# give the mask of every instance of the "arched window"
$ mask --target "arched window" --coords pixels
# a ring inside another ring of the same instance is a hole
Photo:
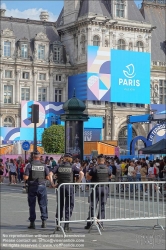
[[[4,120],[4,127],[14,127],[14,123],[13,118],[9,117],[6,117]]]
[[[95,35],[93,38],[93,46],[100,46],[100,40],[99,36]]]
[[[131,41],[129,44],[129,50],[132,51],[133,49],[133,45]]]
[[[143,42],[139,41],[138,41],[136,45],[137,51],[142,52],[144,51],[144,47]]]
[[[85,35],[82,35],[81,40],[81,48],[82,54],[85,54],[86,50],[86,39]]]
[[[118,137],[119,147],[124,150],[127,150],[127,126],[124,126],[124,128],[123,126],[119,132]],[[132,129],[132,138],[136,137],[137,135],[134,129]]]
[[[123,39],[119,39],[118,42],[118,44],[117,49],[121,50],[125,50],[126,44],[125,46],[125,41]]]
[[[108,47],[108,40],[105,40],[105,47]]]

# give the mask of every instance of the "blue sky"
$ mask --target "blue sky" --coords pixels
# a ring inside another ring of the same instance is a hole
[[[6,9],[6,16],[11,16],[21,18],[27,18],[34,19],[38,20],[39,18],[40,12],[43,10],[47,10],[49,13],[50,17],[50,21],[56,21],[57,18],[63,6],[63,0],[53,0],[51,1],[47,0],[43,1],[39,0],[35,1],[30,0],[26,1],[22,0],[16,1],[15,0],[9,1],[1,0],[1,7]],[[136,4],[141,4],[142,0],[135,0]]]

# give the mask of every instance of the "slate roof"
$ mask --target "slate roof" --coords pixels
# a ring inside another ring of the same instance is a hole
[[[141,11],[144,17],[146,22],[150,23],[153,27],[157,27],[152,32],[151,54],[151,56],[152,61],[155,61],[166,62],[166,6],[164,7],[164,5],[161,5],[162,9],[161,7],[160,9],[160,3],[154,4],[154,6],[151,2],[151,7],[148,6],[147,3],[145,5],[143,4]]]
[[[111,5],[110,1],[106,0],[96,0],[98,1],[90,0],[83,0],[81,3],[80,9],[78,17],[80,17],[88,15],[88,13],[91,13],[95,15],[96,13],[99,16],[106,16],[110,18],[111,18]]]
[[[95,0],[97,1],[91,0],[83,0],[81,5],[80,8],[79,17],[85,16],[89,13],[96,14],[99,16],[103,16],[112,17],[111,5],[111,1],[109,0]],[[129,20],[140,21],[144,21],[144,19],[136,5],[134,1],[135,0],[132,0],[128,1],[128,18]]]
[[[87,16],[89,13],[93,15],[97,14],[98,16],[102,16],[106,17],[106,16],[111,19],[113,15],[112,16],[111,4],[111,0],[82,0],[80,4],[80,8],[78,16],[78,18],[81,17]],[[134,0],[129,0],[128,3],[128,18],[129,20],[138,21],[140,22],[145,21],[143,17],[135,3]],[[57,27],[59,27],[63,25],[63,20],[64,8],[63,8],[58,18],[57,23]]]
[[[129,0],[128,3],[128,20],[138,21],[140,22],[145,21],[143,17],[135,3],[134,0]]]
[[[56,22],[56,26],[58,27],[64,24],[63,20],[64,8],[65,7],[63,7],[59,16]]]
[[[51,22],[35,21],[26,19],[22,19],[6,17],[1,17],[0,23],[0,27],[1,31],[8,28],[9,29],[13,31],[14,35],[16,38],[16,44],[18,40],[23,38],[27,38],[30,43],[30,47],[31,49],[30,56],[31,54],[32,56],[34,39],[36,35],[37,34],[41,32],[47,35],[48,38],[51,44],[52,43],[55,41],[60,41],[60,38],[56,29],[56,23]]]

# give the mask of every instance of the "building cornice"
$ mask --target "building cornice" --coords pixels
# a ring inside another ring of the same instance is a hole
[[[117,30],[132,31],[143,32],[148,33],[146,32],[151,33],[152,29],[152,25],[145,22],[138,22],[134,21],[122,20],[116,21],[112,20],[106,23],[101,20],[95,19],[93,20],[86,19],[79,21],[72,24],[57,28],[59,34],[72,33],[77,33],[78,31],[81,27],[90,26],[98,26],[102,28],[104,28],[108,30]]]
[[[165,67],[159,66],[152,66],[152,67],[151,71],[154,72],[161,72],[165,74],[166,74],[166,65]]]
[[[144,0],[142,4],[142,7],[147,7],[162,8],[166,8],[166,1],[165,0],[163,0],[163,3],[162,4],[162,0],[152,0],[154,1],[150,0],[152,1],[146,0]],[[165,1],[165,4],[164,2]]]

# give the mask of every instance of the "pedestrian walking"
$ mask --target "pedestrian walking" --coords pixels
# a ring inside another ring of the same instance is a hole
[[[36,202],[36,198],[38,198],[38,202],[40,209],[41,213],[41,217],[42,223],[41,227],[44,228],[46,227],[46,221],[48,217],[47,204],[46,180],[49,180],[49,171],[47,167],[40,161],[40,155],[36,152],[34,152],[33,156],[33,160],[32,162],[27,164],[26,167],[24,174],[24,180],[27,181],[28,185],[28,197],[29,211],[30,217],[29,215],[30,224],[28,228],[31,229],[35,229],[36,212],[35,210]]]
[[[16,184],[16,174],[17,176],[16,170],[17,172],[16,162],[12,159],[10,159],[9,168],[10,170],[11,184]]]

